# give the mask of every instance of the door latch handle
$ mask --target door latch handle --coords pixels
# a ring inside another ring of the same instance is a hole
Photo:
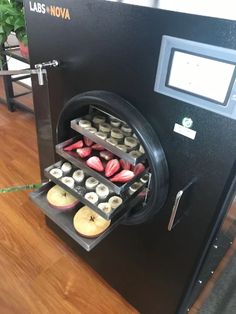
[[[168,226],[168,231],[171,231],[173,226],[176,215],[180,201],[182,196],[184,192],[185,191],[181,190],[177,193],[175,200],[171,215]]]
[[[175,219],[178,209],[181,199],[184,193],[190,186],[197,181],[197,179],[196,177],[192,179],[184,188],[177,192],[174,203],[171,214],[170,219],[168,225],[168,231],[171,231],[173,228],[174,223]]]
[[[57,67],[59,66],[59,62],[57,60],[53,60],[51,61],[40,63],[35,65],[35,69],[30,69],[12,70],[0,70],[0,76],[3,75],[3,76],[8,75],[35,75],[35,73],[38,77],[38,82],[40,86],[44,85],[44,79],[43,74],[47,75],[47,71],[46,68],[49,67]]]

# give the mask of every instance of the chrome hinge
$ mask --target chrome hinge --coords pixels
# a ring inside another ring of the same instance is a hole
[[[59,62],[57,60],[53,60],[51,61],[40,63],[35,65],[35,69],[30,69],[12,70],[0,70],[0,75],[31,75],[36,74],[38,77],[38,82],[40,86],[44,85],[44,74],[47,75],[46,67],[57,67],[59,66]]]

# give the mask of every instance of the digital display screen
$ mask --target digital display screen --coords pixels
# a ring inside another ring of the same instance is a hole
[[[199,96],[210,99],[223,105],[225,101],[230,85],[232,81],[235,68],[235,65],[230,63],[192,54],[185,52],[174,50],[169,68],[169,75],[167,79],[167,85],[174,88]]]

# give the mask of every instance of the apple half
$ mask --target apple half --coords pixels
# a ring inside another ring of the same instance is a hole
[[[73,221],[74,227],[77,232],[82,236],[88,238],[92,238],[97,237],[105,231],[109,226],[111,222],[111,220],[107,220],[102,217],[90,208],[87,206],[85,206],[79,209],[79,210],[75,215]]]
[[[68,192],[59,186],[57,185],[55,185],[48,191],[47,196],[47,200],[50,205],[51,206],[56,209],[61,211],[65,211],[73,209],[79,202],[80,201]]]

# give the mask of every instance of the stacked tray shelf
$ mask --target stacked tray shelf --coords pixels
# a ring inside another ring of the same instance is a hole
[[[98,208],[97,204],[93,204],[90,202],[84,197],[86,192],[87,192],[84,183],[79,184],[75,184],[74,188],[69,187],[61,181],[61,178],[58,179],[54,177],[54,176],[50,174],[50,170],[54,169],[55,168],[60,168],[63,162],[64,161],[60,161],[56,163],[45,169],[44,173],[46,177],[52,181],[56,184],[60,186],[65,190],[77,198],[83,203],[92,209],[99,214],[99,215],[108,220],[119,217],[120,216],[125,212],[126,212],[130,201],[131,201],[144,189],[145,185],[141,185],[139,189],[137,191],[130,195],[127,190],[122,196],[123,203],[118,207],[112,210],[108,213],[106,213],[99,208]],[[104,200],[100,200],[101,204],[103,202],[107,202],[109,198],[116,195],[113,191],[110,191],[109,196]],[[72,176],[72,173],[78,168],[72,168],[71,172],[70,173],[66,175]]]
[[[68,152],[64,150],[65,147],[70,145],[80,139],[80,137],[75,137],[73,138],[56,145],[56,151],[58,155],[59,155],[70,162],[75,166],[85,171],[88,175],[92,176],[118,194],[123,194],[131,185],[148,172],[149,168],[147,166],[146,168],[143,172],[136,176],[128,182],[123,184],[116,184],[112,182],[107,178],[105,177],[104,172],[100,173],[87,166],[86,161],[87,158],[82,159],[79,156],[76,152],[72,151]]]

